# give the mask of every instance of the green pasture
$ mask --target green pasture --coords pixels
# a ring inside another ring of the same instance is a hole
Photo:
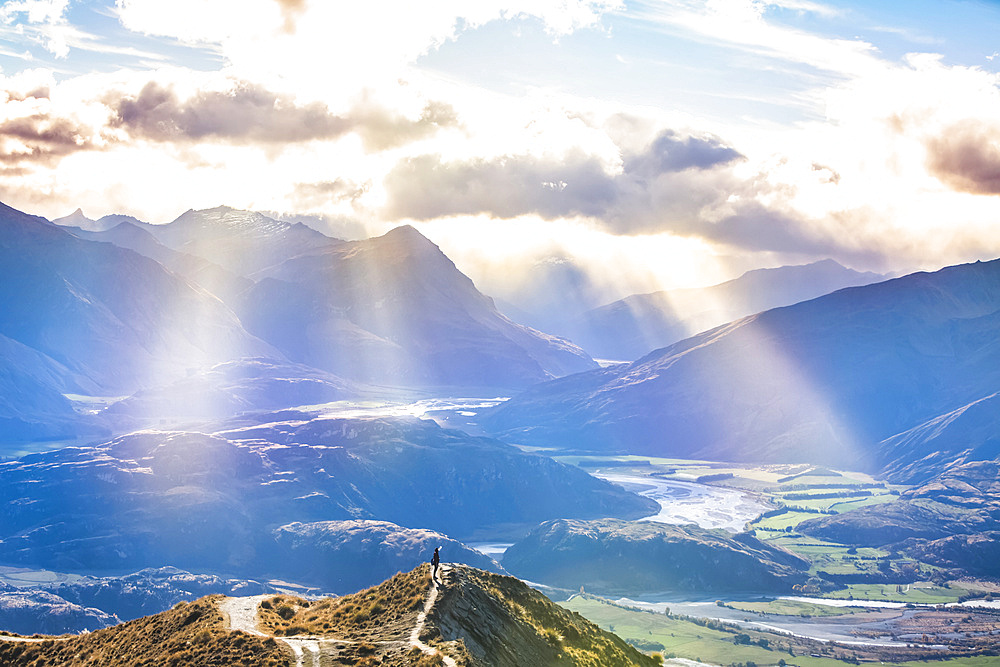
[[[726,602],[727,606],[731,608],[753,613],[787,616],[812,617],[849,615],[855,613],[857,609],[837,607],[809,602],[781,599],[762,602],[750,602],[744,601]]]
[[[837,599],[860,599],[909,603],[918,604],[943,604],[957,601],[959,597],[969,592],[967,589],[958,586],[942,587],[929,582],[918,582],[914,584],[904,584],[900,586],[901,590],[897,591],[897,584],[850,584],[844,589],[828,593],[826,597]]]
[[[783,658],[787,663],[809,667],[825,667],[839,661],[827,658],[814,658],[807,656],[791,656],[787,650],[770,650],[754,645],[737,645],[733,643],[733,633],[703,627],[690,621],[671,618],[661,614],[626,609],[591,598],[577,596],[560,604],[566,608],[579,613],[602,628],[613,632],[623,639],[637,639],[657,642],[664,645],[663,654],[709,663],[727,665],[736,662],[752,661],[760,665],[775,665]],[[778,645],[782,642],[779,636],[772,635]]]

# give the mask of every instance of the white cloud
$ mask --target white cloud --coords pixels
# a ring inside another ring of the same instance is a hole
[[[0,22],[9,25],[20,19],[16,29],[29,37],[28,38],[41,44],[58,58],[65,58],[69,52],[69,45],[77,31],[66,22],[65,15],[69,0],[18,0],[5,3],[0,9]]]
[[[218,0],[209,4],[196,0],[116,0],[121,20],[127,28],[143,33],[169,36],[188,41],[218,43],[238,76],[251,76],[267,84],[279,79],[297,86],[343,93],[377,85],[400,76],[403,67],[466,30],[498,19],[524,16],[540,19],[551,33],[559,36],[596,23],[604,13],[621,6],[621,0],[495,0],[488,1],[442,0],[431,3],[417,3],[404,0],[373,0],[366,2],[330,2],[326,0]]]
[[[856,39],[839,39],[812,33],[769,20],[767,13],[768,7],[775,6],[831,15],[831,11],[819,4],[791,1],[769,3],[756,0],[665,0],[656,3],[640,2],[638,14],[667,31],[682,31],[686,37],[700,39],[800,65],[806,65],[829,73],[848,76],[859,75],[882,65],[872,44]]]

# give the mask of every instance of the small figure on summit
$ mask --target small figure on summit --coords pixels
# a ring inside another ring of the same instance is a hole
[[[440,547],[436,547],[433,554],[431,561],[432,567],[432,580],[437,580],[440,561],[440,557],[439,552]]]

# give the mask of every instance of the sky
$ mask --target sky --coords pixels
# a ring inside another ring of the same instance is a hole
[[[308,222],[334,236],[357,239],[410,223],[439,245],[485,291],[494,292],[547,261],[582,268],[604,284],[608,298],[657,289],[714,284],[749,269],[832,258],[854,269],[899,273],[1000,256],[1000,3],[969,0],[833,2],[805,0],[464,0],[334,2],[316,0],[6,0],[0,10],[0,202],[53,219],[80,207],[91,218],[122,212],[152,223],[168,222],[187,210],[226,205]]]

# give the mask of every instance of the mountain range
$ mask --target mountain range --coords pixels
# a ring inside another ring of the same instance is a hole
[[[455,560],[496,568],[489,560],[445,535],[464,537],[487,527],[531,526],[550,517],[640,517],[655,512],[655,503],[574,468],[487,438],[476,438],[417,418],[287,419],[280,422],[234,428],[211,435],[193,432],[139,431],[93,447],[74,447],[26,456],[0,464],[0,505],[6,508],[0,539],[0,562],[72,572],[108,572],[171,565],[197,572],[226,572],[241,578],[279,577],[341,593],[374,583],[376,578],[429,558],[434,546],[442,546]],[[318,563],[338,563],[333,571]]]
[[[680,289],[633,295],[582,313],[550,329],[572,340],[596,356],[607,359],[632,360],[701,332],[755,313],[808,300],[848,287],[864,285],[884,280],[885,276],[869,272],[857,272],[828,259],[811,264],[752,270],[735,279],[711,287]]]
[[[246,410],[288,407],[299,400],[319,402],[358,394],[358,383],[412,389],[451,387],[505,393],[547,379],[597,366],[585,352],[568,342],[511,322],[431,243],[411,227],[400,228],[378,238],[352,242],[329,238],[306,226],[278,221],[256,213],[225,208],[187,212],[168,224],[152,225],[120,214],[91,221],[79,211],[53,223],[0,204],[0,419],[8,442],[92,438],[119,432],[122,425],[139,423],[168,407],[159,418],[204,417],[213,403]],[[290,386],[292,380],[315,391],[286,393],[259,389],[265,384]],[[233,389],[233,374],[254,376],[255,388]],[[126,396],[133,398],[102,416],[100,408]],[[195,396],[214,396],[200,410]]]
[[[996,446],[990,435],[997,432],[997,412],[974,408],[978,401],[991,401],[1000,385],[1000,260],[948,267],[933,273],[919,273],[871,285],[845,289],[812,300],[739,319],[654,352],[630,364],[578,374],[539,385],[484,414],[483,425],[507,440],[567,448],[707,459],[764,462],[808,461],[877,472],[914,463],[946,443],[951,453],[931,455],[920,474],[930,475],[972,453],[965,439],[937,440],[923,447],[893,445],[901,438],[922,442],[948,425],[974,424],[984,452]]]

